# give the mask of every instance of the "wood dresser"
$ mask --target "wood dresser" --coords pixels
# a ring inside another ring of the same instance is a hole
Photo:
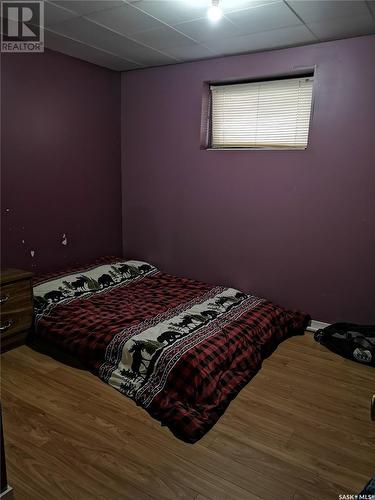
[[[33,314],[33,299],[31,279],[32,273],[27,271],[23,271],[18,269],[7,268],[1,271],[0,286],[1,286],[0,295],[0,330],[1,352],[7,351],[24,343],[27,335],[32,324]]]

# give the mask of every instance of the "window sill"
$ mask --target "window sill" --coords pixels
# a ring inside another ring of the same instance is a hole
[[[265,147],[261,147],[257,148],[255,147],[253,148],[203,148],[204,150],[209,151],[304,151],[308,148],[306,147],[289,147],[291,148],[285,147],[271,147],[267,148]]]

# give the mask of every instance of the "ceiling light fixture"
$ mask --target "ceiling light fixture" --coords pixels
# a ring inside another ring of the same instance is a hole
[[[221,18],[223,14],[221,9],[219,6],[219,0],[212,0],[212,4],[207,11],[207,15],[211,22],[216,22],[221,19]]]

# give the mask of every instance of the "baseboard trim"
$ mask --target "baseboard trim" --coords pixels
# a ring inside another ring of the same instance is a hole
[[[325,328],[329,326],[329,323],[322,322],[314,320],[311,320],[310,324],[309,325],[306,329],[306,330],[311,332],[315,332],[319,329],[321,329]]]
[[[13,489],[12,487],[8,485],[6,489],[1,493],[0,494],[0,498],[3,500],[13,500],[14,498],[13,493]]]

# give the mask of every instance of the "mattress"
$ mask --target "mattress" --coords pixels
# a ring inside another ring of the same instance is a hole
[[[166,274],[147,262],[114,258],[105,258],[93,264],[40,277],[34,281],[35,335],[37,339],[79,359],[82,364],[103,381],[133,400],[163,425],[167,426],[176,437],[188,443],[195,443],[209,431],[239,392],[261,368],[263,362],[281,342],[291,336],[303,333],[310,319],[306,313],[288,310],[267,300],[229,287],[215,286],[182,277]]]

